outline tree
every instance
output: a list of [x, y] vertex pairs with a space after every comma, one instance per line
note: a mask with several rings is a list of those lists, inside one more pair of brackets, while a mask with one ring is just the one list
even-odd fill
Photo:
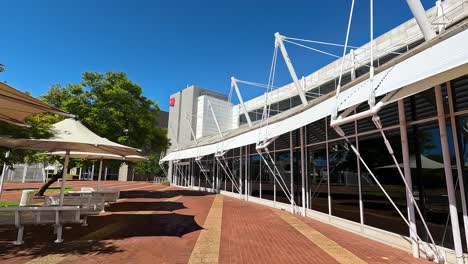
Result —
[[142, 95], [142, 88], [129, 80], [126, 74], [121, 72], [95, 73], [87, 72], [82, 75], [82, 81], [78, 84], [69, 84], [62, 86], [58, 84], [51, 86], [47, 94], [40, 97], [48, 103], [78, 116], [82, 123], [98, 135], [119, 143], [142, 149], [145, 154], [150, 156], [150, 160], [136, 164], [136, 173], [145, 174], [160, 173], [158, 162], [160, 152], [166, 150], [169, 144], [167, 137], [167, 129], [158, 126], [160, 110], [158, 104], [153, 100], [147, 98]]
[[[95, 73], [87, 72], [82, 75], [82, 81], [78, 84], [67, 84], [63, 86], [59, 84], [52, 85], [47, 94], [42, 95], [40, 99], [54, 106], [62, 109], [77, 116], [82, 123], [95, 133], [116, 142], [137, 148], [142, 149], [144, 154], [154, 157], [159, 157], [159, 153], [167, 149], [169, 142], [166, 135], [166, 129], [158, 127], [158, 118], [160, 110], [156, 102], [143, 96], [141, 87], [129, 80], [126, 74], [121, 72]], [[55, 115], [44, 114], [34, 116], [27, 121], [32, 128], [26, 129], [6, 124], [0, 124], [0, 135], [12, 135], [18, 138], [46, 138], [52, 136], [50, 129], [53, 123], [57, 122], [62, 119]], [[32, 161], [39, 158], [46, 159], [52, 158], [38, 156], [36, 151], [13, 151], [9, 159], [4, 160], [4, 153], [1, 159], [9, 164], [16, 162]], [[148, 174], [159, 170], [157, 160], [137, 165], [139, 173]], [[61, 172], [50, 179], [37, 194], [42, 195], [47, 188], [61, 177]], [[74, 161], [83, 164], [89, 163], [89, 161]], [[117, 162], [108, 162], [117, 166]], [[1, 149], [2, 153], [7, 149]]]

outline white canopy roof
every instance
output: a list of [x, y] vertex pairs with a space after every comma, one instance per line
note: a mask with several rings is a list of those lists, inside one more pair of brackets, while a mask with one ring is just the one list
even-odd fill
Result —
[[27, 94], [15, 89], [12, 87], [0, 81], [0, 121], [2, 121], [18, 125], [24, 125], [26, 119], [32, 115], [42, 113], [50, 113], [57, 114], [68, 117], [73, 117], [73, 115], [67, 113], [57, 108], [51, 106]]
[[80, 122], [70, 118], [59, 122], [53, 125], [52, 131], [54, 132], [54, 137], [47, 139], [19, 139], [0, 137], [0, 145], [12, 149], [24, 149], [50, 151], [73, 151], [88, 152], [112, 154], [122, 156], [137, 155], [140, 150], [113, 142], [105, 138], [100, 137], [80, 123]]
[[[70, 158], [83, 159], [93, 159], [98, 160], [102, 159], [107, 160], [113, 160], [134, 161], [140, 161], [147, 160], [147, 158], [142, 156], [136, 155], [123, 156], [111, 154], [102, 153], [82, 152], [75, 151], [71, 151], [70, 154]], [[54, 152], [51, 152], [46, 154], [60, 156], [65, 156], [66, 152], [64, 151], [58, 151]]]
[[[420, 155], [421, 165], [422, 169], [434, 170], [437, 169], [442, 169], [444, 168], [444, 164], [433, 160], [423, 155]], [[409, 163], [411, 169], [416, 169], [417, 167], [416, 157], [411, 155]], [[390, 164], [392, 165], [381, 166], [383, 167], [378, 167], [378, 169], [392, 169], [396, 168], [396, 164]], [[400, 163], [398, 167], [403, 168], [404, 167], [403, 163]]]
[[[443, 36], [423, 45], [431, 46], [414, 55], [410, 53], [411, 57], [401, 61], [375, 75], [374, 83], [377, 88], [375, 92], [377, 97], [393, 91], [398, 91], [389, 103], [432, 87], [436, 84], [442, 83], [464, 75], [468, 72], [468, 50], [465, 46], [468, 42], [468, 29], [446, 39]], [[268, 139], [284, 134], [331, 115], [336, 108], [338, 102], [340, 111], [367, 101], [372, 89], [368, 80], [359, 83], [343, 91], [337, 101], [334, 95], [326, 99], [318, 98], [319, 103], [301, 108], [293, 113], [271, 121], [267, 128], [257, 125], [248, 131], [214, 143], [172, 152], [166, 156], [160, 161], [165, 161], [198, 157], [212, 154], [220, 150], [227, 150], [256, 143], [259, 136], [267, 134]]]

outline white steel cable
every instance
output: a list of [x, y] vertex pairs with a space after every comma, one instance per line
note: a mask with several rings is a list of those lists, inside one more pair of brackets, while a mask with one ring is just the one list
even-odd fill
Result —
[[[306, 42], [318, 44], [328, 45], [331, 46], [343, 47], [346, 45], [340, 44], [329, 42], [320, 41], [304, 39], [299, 38], [289, 37], [284, 36], [284, 39], [287, 40], [292, 40]], [[347, 47], [354, 48], [361, 48], [359, 47], [350, 45]]]
[[214, 190], [214, 185], [210, 179], [209, 178], [201, 161], [202, 160], [199, 160], [195, 159], [195, 160], [201, 171], [207, 181], [212, 187]]
[[[288, 197], [288, 198], [295, 208], [295, 202], [293, 198], [292, 200], [292, 196], [283, 179], [280, 174], [278, 175], [281, 179], [282, 180], [281, 182], [279, 181], [276, 173], [270, 166], [268, 162], [263, 155], [260, 150], [257, 150], [257, 151], [261, 157], [270, 172], [273, 176], [275, 180], [279, 185], [282, 190]], [[274, 161], [271, 156], [268, 150], [266, 150], [266, 152], [272, 162], [273, 166], [275, 166], [275, 170], [277, 170], [276, 166], [274, 163]], [[283, 185], [284, 183], [284, 187]]]
[[[372, 171], [362, 157], [359, 152], [356, 148], [350, 141], [347, 137], [343, 137], [348, 143], [353, 151], [359, 159], [366, 169], [371, 176], [382, 191], [386, 197], [390, 202], [407, 226], [410, 227], [410, 224], [406, 218], [398, 207], [393, 201], [389, 195], [380, 183]], [[438, 258], [440, 257], [434, 242], [432, 242], [433, 247], [432, 250], [437, 256]], [[425, 247], [427, 242], [426, 242], [420, 238], [420, 236], [416, 233], [417, 238], [421, 241]], [[426, 249], [427, 253], [429, 253], [430, 252]]]
[[[238, 193], [240, 193], [240, 189], [239, 187], [233, 178], [233, 176], [232, 178], [230, 174], [229, 174], [230, 171], [232, 175], [232, 173], [229, 168], [229, 173], [227, 170], [222, 163], [219, 158], [220, 157], [216, 157], [216, 159], [226, 175], [227, 177], [228, 175], [229, 181], [230, 179], [232, 183], [235, 188], [237, 189]], [[226, 165], [228, 168], [227, 163], [224, 159], [224, 158], [223, 159], [226, 163]]]
[[[339, 77], [336, 94], [337, 101], [338, 100], [340, 92], [341, 86], [342, 77], [344, 68], [345, 57], [347, 52], [349, 36], [350, 34], [350, 30], [352, 22], [355, 0], [352, 0], [349, 17], [348, 22], [347, 29], [343, 51], [342, 60], [340, 68], [340, 72]], [[338, 112], [338, 108], [336, 111]]]
[[285, 42], [293, 44], [298, 46], [301, 47], [326, 55], [336, 58], [341, 58], [340, 56], [332, 53], [328, 52], [315, 48], [310, 47], [299, 43], [288, 40], [282, 40]]
[[429, 237], [431, 241], [435, 248], [435, 242], [426, 222], [420, 209], [408, 184], [409, 184], [406, 180], [397, 160], [394, 154], [393, 148], [392, 148], [390, 143], [387, 138], [385, 132], [383, 131], [382, 124], [381, 124], [379, 116], [375, 115], [372, 118], [372, 119], [376, 127], [379, 131], [381, 134], [384, 141], [386, 147], [393, 160], [396, 167], [400, 175], [400, 176], [404, 183], [406, 191], [409, 195], [418, 213]]

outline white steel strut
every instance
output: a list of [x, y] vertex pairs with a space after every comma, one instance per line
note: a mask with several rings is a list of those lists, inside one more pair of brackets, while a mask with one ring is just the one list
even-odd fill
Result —
[[243, 112], [248, 123], [249, 127], [252, 127], [252, 123], [248, 112], [241, 94], [238, 86], [237, 81], [234, 77], [231, 77], [231, 88], [234, 88], [240, 104], [243, 110]]
[[[432, 252], [432, 256], [429, 255], [429, 251], [425, 243], [418, 234], [414, 234], [417, 238], [424, 246], [429, 257], [432, 258], [437, 257], [437, 261], [443, 261], [442, 257], [439, 253], [432, 235], [411, 190], [410, 183], [408, 183], [394, 154], [394, 152], [383, 130], [378, 113], [393, 94], [393, 93], [387, 94], [381, 101], [376, 104], [375, 101], [375, 90], [373, 85], [374, 73], [373, 62], [374, 58], [373, 17], [373, 0], [370, 0], [370, 66], [369, 81], [372, 88], [368, 101], [369, 109], [365, 111], [349, 116], [355, 109], [355, 107], [349, 108], [340, 115], [338, 116], [339, 101], [337, 100], [336, 112], [332, 117], [330, 125], [338, 134], [346, 140], [357, 157], [390, 202], [407, 226], [412, 230], [412, 226], [411, 224], [391, 198], [360, 154], [359, 150], [351, 142], [339, 125], [341, 125], [368, 117], [372, 117], [373, 123], [380, 132], [386, 147], [393, 160], [403, 182], [405, 186], [406, 192], [419, 215], [430, 240]], [[348, 30], [346, 36], [346, 41], [344, 51], [345, 53], [348, 37], [349, 39], [349, 30], [352, 20], [352, 5], [351, 9], [350, 18], [348, 22]], [[340, 93], [340, 84], [338, 84], [336, 95], [338, 100]], [[343, 59], [342, 64], [345, 63]]]
[[[209, 184], [214, 190], [214, 184], [209, 177], [206, 171], [207, 171], [204, 167], [204, 166], [201, 160], [203, 157], [198, 152], [196, 159], [195, 157], [195, 162], [198, 166], [200, 170]], [[196, 137], [195, 133], [193, 129], [192, 124], [189, 118], [188, 113], [185, 113], [185, 118], [188, 123], [189, 127], [190, 127], [191, 133], [196, 145], [198, 146], [198, 141]]]
[[298, 78], [287, 51], [285, 47], [283, 42], [284, 38], [285, 37], [281, 36], [279, 32], [275, 32], [275, 46], [279, 46], [281, 52], [283, 56], [283, 58], [286, 64], [293, 81], [302, 103], [305, 107], [308, 103], [305, 94], [304, 89], [301, 85]]
[[[215, 153], [216, 162], [217, 161], [219, 165], [222, 169], [227, 177], [229, 178], [233, 185], [235, 187], [239, 194], [241, 193], [241, 189], [240, 188], [237, 184], [234, 178], [235, 178], [227, 162], [224, 157], [225, 152], [222, 148], [224, 147], [221, 144], [221, 149], [217, 149], [219, 150]], [[208, 99], [208, 104], [209, 106], [214, 120], [219, 134], [221, 139], [223, 139], [223, 135], [221, 130], [215, 113], [210, 101]], [[220, 161], [222, 160], [223, 162]]]

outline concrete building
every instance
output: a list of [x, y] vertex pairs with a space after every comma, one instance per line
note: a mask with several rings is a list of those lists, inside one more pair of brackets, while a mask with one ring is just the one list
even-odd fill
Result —
[[171, 144], [168, 152], [177, 149], [177, 145], [181, 148], [194, 144], [194, 138], [191, 132], [193, 126], [193, 131], [197, 127], [198, 121], [197, 115], [199, 104], [199, 96], [204, 96], [201, 98], [212, 98], [218, 101], [223, 101], [227, 102], [227, 96], [198, 86], [192, 85], [170, 96], [170, 102], [168, 126], [168, 134]]
[[464, 263], [468, 256], [468, 202], [465, 190], [468, 186], [468, 64], [468, 2], [457, 0], [437, 1], [436, 6], [424, 12], [419, 1], [408, 0], [414, 18], [375, 38], [369, 43], [346, 53], [346, 55], [302, 78], [297, 78], [293, 65], [287, 54], [286, 40], [293, 42], [298, 40], [276, 34], [275, 44], [278, 49], [278, 63], [286, 63], [293, 82], [277, 89], [267, 85], [268, 92], [261, 96], [244, 101], [239, 85], [259, 85], [233, 78], [233, 86], [240, 104], [233, 104], [224, 99], [198, 96], [196, 109], [190, 104], [191, 115], [198, 117], [191, 122], [197, 141], [186, 140], [177, 150], [173, 149], [161, 160], [169, 163], [169, 176], [173, 185], [199, 190], [209, 191], [286, 210], [330, 224], [409, 252], [415, 257], [423, 257], [447, 263]]

